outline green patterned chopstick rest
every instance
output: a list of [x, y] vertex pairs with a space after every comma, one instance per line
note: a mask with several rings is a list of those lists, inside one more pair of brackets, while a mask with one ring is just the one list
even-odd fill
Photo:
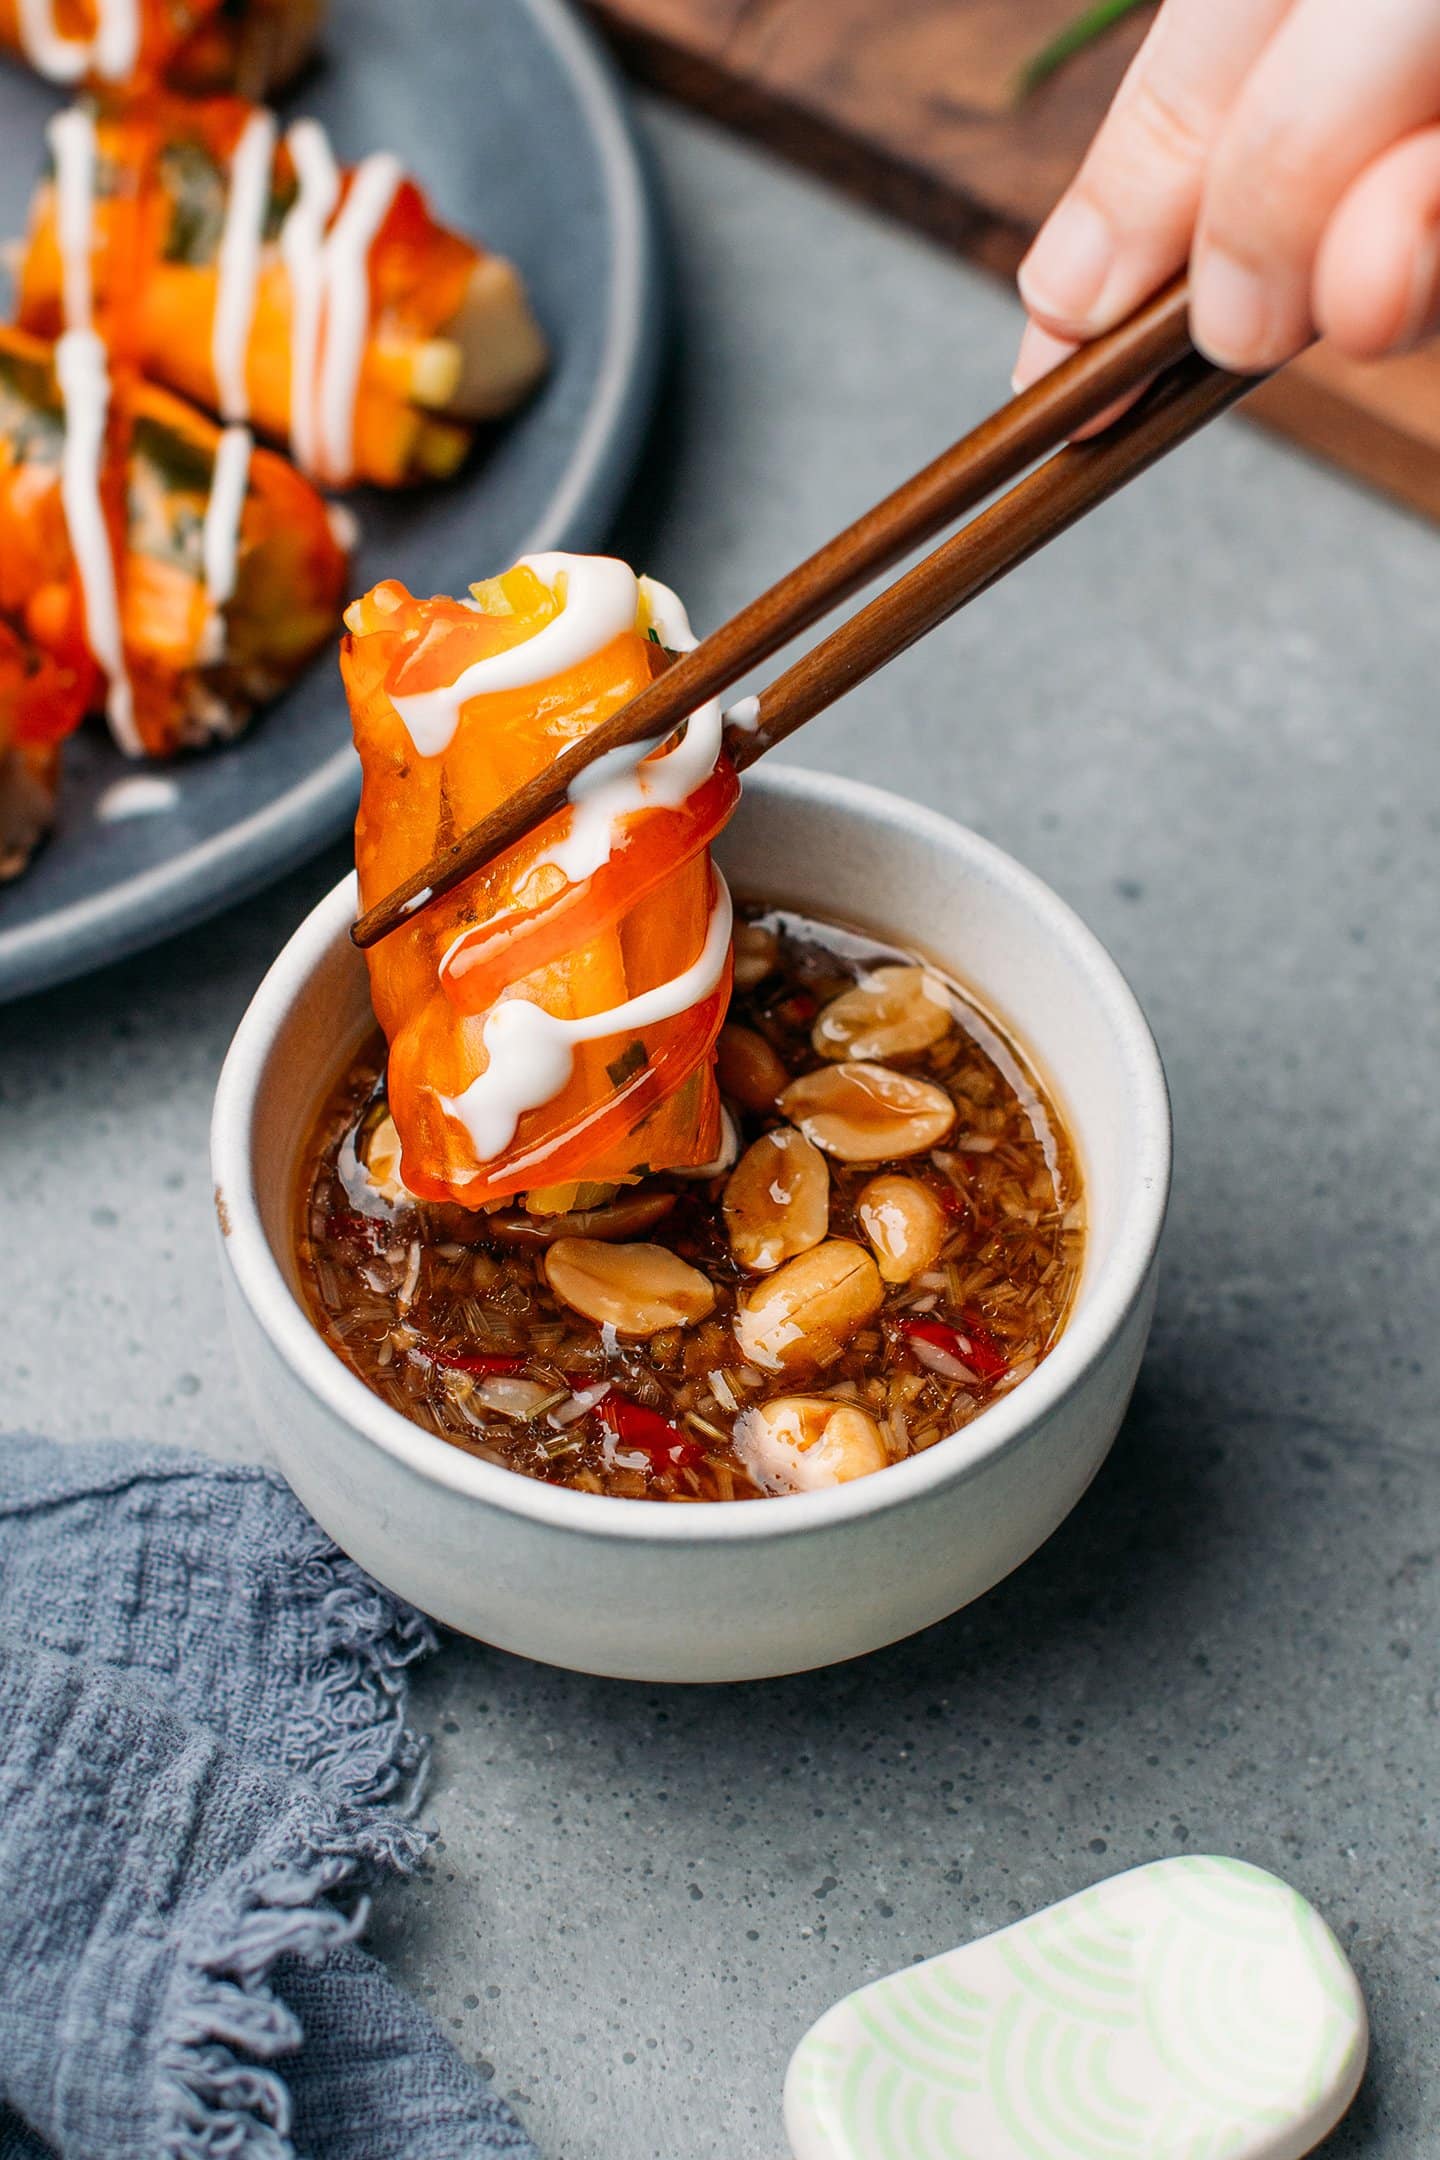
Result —
[[796, 2160], [1302, 2160], [1344, 2114], [1363, 2075], [1369, 2034], [1355, 1974], [1324, 1921], [1298, 1894], [1269, 1873], [1234, 1860], [1187, 1855], [1122, 1874], [995, 1934], [870, 1984], [836, 2005], [811, 2028], [792, 2058], [785, 2089], [785, 2123]]

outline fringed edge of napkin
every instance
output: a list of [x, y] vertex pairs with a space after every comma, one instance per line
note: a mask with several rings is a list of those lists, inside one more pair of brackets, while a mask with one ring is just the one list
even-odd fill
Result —
[[330, 1902], [336, 1892], [414, 1870], [430, 1839], [411, 1819], [419, 1800], [429, 1747], [406, 1725], [406, 1667], [438, 1645], [429, 1621], [372, 1581], [319, 1531], [296, 1559], [296, 1588], [318, 1600], [325, 1643], [306, 1703], [307, 1773], [317, 1784], [313, 1829], [265, 1862], [227, 1877], [188, 1919], [166, 2006], [167, 2035], [159, 2055], [166, 2160], [292, 2160], [290, 2092], [281, 2071], [266, 2066], [297, 2049], [304, 2036], [299, 2020], [270, 1986], [276, 1962], [290, 1956], [316, 1964], [364, 1931], [369, 1901], [360, 1895], [347, 1912]]

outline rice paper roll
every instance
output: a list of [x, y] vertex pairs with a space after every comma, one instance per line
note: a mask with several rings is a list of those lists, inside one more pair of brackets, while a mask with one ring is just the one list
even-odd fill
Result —
[[[373, 1006], [389, 1043], [388, 1088], [407, 1187], [419, 1197], [477, 1209], [523, 1192], [532, 1208], [555, 1211], [656, 1170], [702, 1167], [717, 1156], [722, 1135], [713, 1051], [730, 990], [729, 901], [709, 861], [709, 842], [733, 809], [739, 785], [719, 754], [718, 710], [712, 736], [692, 741], [686, 777], [657, 788], [654, 805], [580, 828], [566, 810], [368, 952]], [[362, 906], [370, 907], [637, 693], [666, 662], [646, 588], [624, 565], [597, 558], [541, 556], [474, 590], [474, 602], [414, 599], [400, 583], [385, 582], [349, 608], [341, 665], [364, 776], [355, 845]], [[499, 685], [460, 697], [466, 679], [488, 664]], [[570, 653], [553, 674], [524, 648], [543, 637], [535, 652]], [[597, 571], [610, 595], [610, 612], [588, 606]], [[572, 614], [589, 622], [590, 637], [561, 619]], [[442, 710], [420, 721], [427, 697]]]
[[[529, 391], [546, 365], [544, 342], [514, 266], [436, 222], [419, 187], [382, 151], [351, 170], [336, 166], [322, 132], [307, 120], [282, 133], [270, 114], [238, 99], [98, 107], [91, 266], [95, 320], [112, 351], [219, 417], [247, 421], [329, 487], [362, 480], [388, 487], [445, 477], [459, 467], [478, 423], [504, 414]], [[63, 326], [63, 271], [52, 169], [36, 191], [19, 277], [18, 321], [36, 334], [53, 338]]]
[[[107, 711], [122, 748], [158, 756], [237, 735], [255, 708], [291, 682], [331, 637], [343, 603], [346, 560], [321, 497], [284, 459], [248, 444], [160, 387], [121, 374], [109, 385], [103, 440], [92, 476], [96, 526], [77, 544], [63, 490], [69, 421], [53, 348], [14, 330], [0, 330], [0, 619], [72, 678], [80, 710]], [[106, 655], [98, 620], [110, 588], [119, 652]]]
[[61, 86], [85, 85], [115, 93], [150, 89], [162, 83], [191, 94], [231, 90], [258, 97], [290, 80], [312, 51], [324, 12], [320, 0], [0, 0], [0, 47], [22, 59], [42, 77]]

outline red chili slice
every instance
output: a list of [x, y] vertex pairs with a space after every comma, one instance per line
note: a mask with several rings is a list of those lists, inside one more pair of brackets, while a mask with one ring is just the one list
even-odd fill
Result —
[[656, 1471], [690, 1466], [702, 1459], [704, 1451], [696, 1441], [659, 1413], [612, 1390], [596, 1406], [594, 1413], [622, 1445], [638, 1449], [646, 1455]]
[[477, 1377], [517, 1376], [526, 1372], [527, 1360], [521, 1356], [495, 1353], [477, 1353], [459, 1354], [434, 1351], [427, 1353], [434, 1364]]
[[972, 1312], [965, 1308], [961, 1313], [964, 1335], [970, 1346], [966, 1360], [984, 1381], [992, 1381], [1006, 1376], [1010, 1370], [1010, 1361], [994, 1336]]
[[899, 1322], [900, 1332], [913, 1342], [924, 1344], [959, 1363], [984, 1382], [992, 1382], [1008, 1374], [1009, 1363], [992, 1336], [967, 1313], [962, 1315], [965, 1323], [963, 1331], [945, 1322], [923, 1317], [906, 1317]]

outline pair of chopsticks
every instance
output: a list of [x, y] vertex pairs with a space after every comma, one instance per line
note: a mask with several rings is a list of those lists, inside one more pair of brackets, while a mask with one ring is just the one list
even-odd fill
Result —
[[[655, 678], [648, 686], [361, 917], [351, 931], [356, 946], [370, 948], [565, 806], [572, 783], [597, 759], [622, 747], [663, 740], [701, 704], [723, 692], [883, 571], [1050, 452], [1056, 452], [763, 689], [743, 727], [727, 723], [723, 746], [739, 771], [899, 654], [1257, 385], [1261, 377], [1234, 375], [1205, 363], [1190, 345], [1188, 283], [1180, 277], [1114, 330], [1082, 348], [979, 425]], [[1073, 443], [1071, 436], [1145, 384], [1152, 386], [1121, 419], [1093, 439]]]

